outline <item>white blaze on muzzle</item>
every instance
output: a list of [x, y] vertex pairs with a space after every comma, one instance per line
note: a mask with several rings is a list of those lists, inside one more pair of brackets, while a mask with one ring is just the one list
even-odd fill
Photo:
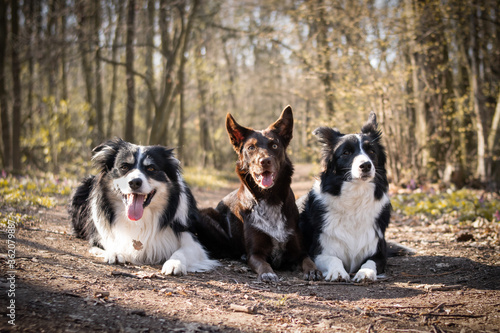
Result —
[[355, 156], [352, 163], [351, 171], [353, 180], [354, 179], [372, 180], [375, 176], [375, 168], [371, 159], [365, 152], [362, 147], [362, 140], [361, 136], [358, 136], [358, 140], [360, 145], [360, 151], [359, 155]]

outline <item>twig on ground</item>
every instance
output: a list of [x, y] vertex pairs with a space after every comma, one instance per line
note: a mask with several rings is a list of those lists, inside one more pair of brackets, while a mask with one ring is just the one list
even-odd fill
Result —
[[230, 309], [236, 312], [241, 312], [250, 314], [254, 314], [255, 312], [255, 306], [245, 306], [234, 304], [230, 304]]

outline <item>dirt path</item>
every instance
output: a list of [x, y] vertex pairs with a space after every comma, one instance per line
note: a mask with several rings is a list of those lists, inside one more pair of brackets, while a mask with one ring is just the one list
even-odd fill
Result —
[[[26, 225], [15, 230], [16, 244], [15, 297], [5, 298], [10, 286], [7, 261], [7, 233], [0, 234], [2, 296], [0, 302], [2, 317], [0, 321], [0, 332], [78, 332], [95, 331], [118, 332], [407, 332], [468, 332], [477, 331], [500, 332], [500, 260], [498, 250], [471, 242], [458, 243], [447, 225], [406, 221], [396, 216], [388, 231], [388, 238], [418, 250], [417, 256], [390, 258], [386, 277], [375, 283], [367, 285], [323, 282], [306, 282], [300, 279], [300, 272], [278, 272], [281, 282], [274, 285], [258, 283], [255, 275], [241, 262], [222, 261], [219, 268], [209, 273], [198, 273], [180, 277], [166, 277], [159, 275], [160, 266], [106, 265], [89, 254], [86, 242], [72, 237], [64, 204], [55, 209], [32, 212], [41, 217], [42, 223], [35, 226]], [[224, 189], [210, 192], [194, 189], [201, 206], [213, 205], [232, 189]], [[311, 185], [309, 170], [300, 169], [294, 183], [296, 195], [304, 194]], [[15, 326], [8, 325], [7, 306], [10, 299], [15, 299]]]

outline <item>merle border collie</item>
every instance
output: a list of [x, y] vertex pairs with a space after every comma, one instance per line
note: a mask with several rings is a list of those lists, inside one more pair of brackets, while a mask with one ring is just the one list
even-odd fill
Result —
[[90, 252], [105, 259], [109, 264], [129, 262], [135, 264], [163, 264], [162, 273], [178, 275], [194, 271], [206, 271], [215, 267], [217, 262], [209, 259], [204, 249], [189, 229], [199, 216], [194, 198], [182, 177], [178, 160], [174, 156], [172, 150], [161, 146], [139, 146], [116, 138], [97, 146], [93, 151], [93, 160], [95, 167], [99, 169], [98, 175], [86, 178], [76, 190], [71, 201], [70, 212], [73, 228], [76, 236], [88, 240], [93, 247]]
[[241, 183], [239, 188], [223, 198], [216, 208], [202, 210], [203, 221], [198, 226], [198, 236], [200, 240], [215, 257], [225, 257], [237, 259], [246, 256], [248, 264], [258, 275], [259, 280], [267, 282], [275, 282], [279, 280], [272, 268], [292, 268], [297, 265], [301, 265], [305, 279], [315, 280], [321, 278], [321, 272], [317, 270], [315, 265], [301, 245], [301, 237], [298, 227], [299, 213], [295, 203], [295, 198], [290, 186], [293, 173], [293, 166], [285, 151], [292, 138], [293, 126], [292, 108], [288, 106], [283, 111], [279, 119], [270, 125], [267, 129], [259, 131], [239, 125], [229, 113], [226, 118], [226, 127], [231, 143], [238, 156], [236, 171]]
[[384, 234], [390, 220], [391, 206], [388, 194], [388, 183], [385, 166], [386, 162], [386, 153], [381, 141], [381, 132], [378, 128], [375, 113], [371, 112], [368, 120], [358, 134], [342, 134], [336, 129], [325, 127], [317, 128], [313, 133], [322, 145], [321, 172], [319, 178], [307, 196], [299, 199], [297, 203], [301, 210], [300, 217], [300, 227], [304, 235], [305, 243], [310, 255], [327, 280], [338, 281], [350, 281], [350, 274], [355, 274], [353, 280], [357, 282], [366, 281], [376, 281], [377, 275], [385, 271], [387, 256], [387, 247]]

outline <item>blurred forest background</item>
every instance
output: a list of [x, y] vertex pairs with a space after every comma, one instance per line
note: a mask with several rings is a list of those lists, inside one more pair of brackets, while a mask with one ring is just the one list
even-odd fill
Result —
[[292, 105], [296, 122], [290, 153], [294, 162], [316, 162], [319, 151], [311, 130], [322, 125], [336, 126], [344, 132], [358, 131], [371, 110], [376, 111], [388, 152], [390, 177], [395, 184], [438, 182], [460, 186], [475, 185], [497, 189], [500, 184], [500, 5], [498, 0], [351, 0], [215, 0], [211, 1], [195, 0], [0, 0], [0, 60], [1, 166], [5, 171], [20, 174], [39, 170], [57, 173], [80, 174], [90, 171], [90, 149], [107, 138], [118, 136], [138, 144], [160, 144], [175, 147], [183, 165], [232, 169], [235, 158], [223, 125], [228, 111], [243, 125], [261, 129], [276, 119], [286, 104]]

